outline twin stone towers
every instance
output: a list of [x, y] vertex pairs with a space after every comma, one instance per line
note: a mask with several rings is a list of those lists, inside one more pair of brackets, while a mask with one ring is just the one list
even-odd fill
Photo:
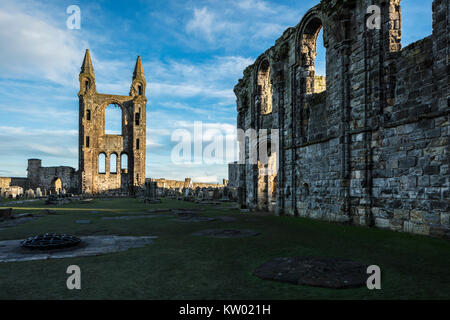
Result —
[[[129, 95], [115, 95], [98, 93], [96, 89], [95, 74], [89, 51], [87, 48], [79, 76], [80, 90], [78, 94], [79, 100], [79, 163], [78, 188], [83, 193], [100, 193], [111, 190], [119, 192], [126, 192], [145, 184], [146, 144], [146, 107], [147, 99], [145, 95], [146, 83], [141, 58], [138, 56], [134, 70]], [[105, 110], [112, 105], [118, 107], [122, 112], [121, 134], [108, 134], [105, 130]]]

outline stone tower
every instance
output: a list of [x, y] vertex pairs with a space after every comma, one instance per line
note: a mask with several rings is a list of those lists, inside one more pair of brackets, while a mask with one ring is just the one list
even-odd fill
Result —
[[42, 161], [39, 159], [28, 159], [27, 176], [28, 181], [28, 185], [27, 187], [33, 188], [33, 189], [39, 186], [40, 179], [39, 174], [39, 170], [42, 166]]
[[[146, 141], [146, 105], [147, 99], [145, 95], [146, 83], [141, 58], [138, 56], [134, 70], [129, 95], [114, 95], [98, 93], [96, 89], [95, 76], [89, 51], [87, 48], [79, 76], [80, 85], [79, 98], [79, 158], [80, 188], [82, 193], [101, 193], [107, 191], [128, 192], [133, 191], [135, 187], [145, 186]], [[109, 134], [105, 132], [105, 111], [107, 107], [113, 105], [122, 111], [121, 134]]]

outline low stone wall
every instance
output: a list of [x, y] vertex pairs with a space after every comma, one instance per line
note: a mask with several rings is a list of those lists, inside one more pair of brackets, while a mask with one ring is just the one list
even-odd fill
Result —
[[146, 179], [156, 183], [158, 188], [169, 189], [180, 189], [189, 188], [193, 189], [200, 188], [222, 188], [225, 186], [222, 184], [203, 183], [201, 182], [192, 182], [191, 178], [187, 178], [183, 181], [179, 180], [170, 180], [163, 178], [159, 178], [161, 179]]

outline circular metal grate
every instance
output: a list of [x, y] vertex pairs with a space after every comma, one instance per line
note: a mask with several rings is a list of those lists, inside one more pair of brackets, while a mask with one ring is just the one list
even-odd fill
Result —
[[51, 233], [47, 233], [45, 234], [37, 235], [26, 239], [21, 242], [21, 246], [29, 249], [33, 249], [48, 250], [55, 249], [66, 248], [78, 245], [82, 241], [79, 238], [71, 235]]

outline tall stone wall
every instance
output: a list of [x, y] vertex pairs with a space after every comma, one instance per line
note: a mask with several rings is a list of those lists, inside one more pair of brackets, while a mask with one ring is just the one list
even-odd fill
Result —
[[78, 173], [74, 168], [66, 166], [42, 167], [42, 159], [28, 159], [27, 178], [21, 178], [24, 182], [23, 188], [35, 190], [38, 188], [45, 194], [52, 193], [60, 193], [64, 191], [72, 193], [77, 193], [79, 189], [79, 177]]
[[236, 161], [237, 162], [229, 163], [228, 166], [228, 184], [226, 184], [230, 187], [237, 188], [239, 185], [239, 170], [240, 164]]
[[[129, 96], [102, 94], [96, 92], [95, 76], [89, 52], [87, 49], [79, 77], [80, 84], [79, 99], [79, 157], [80, 187], [82, 193], [100, 193], [109, 191], [124, 192], [129, 192], [131, 188], [143, 187], [145, 183], [146, 143], [146, 105], [147, 99], [145, 95], [146, 83], [141, 59], [138, 57], [134, 71]], [[122, 112], [122, 129], [121, 134], [106, 134], [105, 129], [105, 109], [112, 104], [118, 106]], [[116, 170], [111, 170], [111, 159], [115, 160]], [[99, 161], [104, 161], [104, 173], [100, 169]], [[127, 167], [122, 163], [123, 158], [127, 157]]]
[[13, 186], [18, 186], [22, 188], [27, 188], [29, 185], [27, 178], [19, 177], [11, 177], [11, 181], [10, 185]]
[[28, 159], [27, 174], [27, 179], [29, 184], [31, 188], [35, 188], [40, 186], [41, 182], [40, 181], [40, 170], [42, 167], [42, 160], [40, 159]]
[[41, 167], [39, 170], [39, 183], [38, 187], [42, 189], [50, 190], [55, 187], [56, 182], [57, 178], [61, 180], [62, 189], [64, 189], [68, 192], [76, 192], [78, 189], [78, 174], [73, 167], [68, 167], [60, 166], [58, 167]]
[[[244, 130], [255, 129], [257, 138], [266, 134], [260, 129], [267, 129], [267, 136], [275, 142], [277, 131], [280, 136], [275, 156], [279, 164], [276, 176], [264, 174], [263, 165], [251, 161], [251, 151], [262, 146], [246, 135], [245, 143], [240, 145], [240, 159], [246, 159], [240, 170], [238, 180], [241, 205], [254, 209], [269, 210], [279, 214], [288, 214], [424, 234], [449, 236], [449, 111], [448, 76], [448, 1], [438, 0], [433, 1], [433, 35], [401, 49], [401, 11], [400, 0], [356, 1], [337, 1], [327, 0], [308, 11], [298, 25], [285, 31], [283, 35], [244, 72], [244, 76], [235, 87], [238, 114], [237, 127]], [[322, 27], [326, 52], [326, 79], [315, 74], [316, 40]], [[367, 8], [374, 4], [381, 8], [381, 29], [367, 28]], [[269, 97], [261, 78], [269, 74], [271, 86], [272, 111], [268, 113], [261, 103]], [[276, 205], [270, 207], [270, 180], [276, 187]]]

